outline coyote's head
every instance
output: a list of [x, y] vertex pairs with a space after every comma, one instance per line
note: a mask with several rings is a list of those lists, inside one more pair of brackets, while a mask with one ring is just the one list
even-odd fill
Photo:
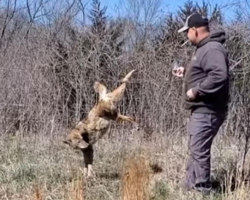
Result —
[[83, 149], [87, 148], [89, 144], [87, 143], [88, 141], [84, 138], [83, 138], [85, 133], [87, 133], [86, 128], [85, 130], [85, 125], [81, 122], [79, 122], [75, 128], [73, 128], [67, 136], [67, 138], [63, 141], [64, 143], [69, 145], [71, 148], [76, 149]]

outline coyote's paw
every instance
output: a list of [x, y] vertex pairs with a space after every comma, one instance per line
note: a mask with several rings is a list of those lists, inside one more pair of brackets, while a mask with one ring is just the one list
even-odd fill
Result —
[[87, 167], [84, 167], [83, 172], [84, 177], [88, 178], [93, 177], [97, 176], [96, 175], [92, 167], [92, 165], [88, 165]]

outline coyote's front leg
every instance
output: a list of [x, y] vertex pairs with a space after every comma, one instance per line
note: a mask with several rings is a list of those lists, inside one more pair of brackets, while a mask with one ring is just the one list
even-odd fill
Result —
[[133, 123], [138, 123], [134, 120], [135, 119], [129, 116], [127, 116], [120, 114], [118, 114], [117, 121], [127, 121]]
[[84, 176], [90, 177], [94, 175], [94, 172], [92, 168], [93, 160], [93, 156], [94, 152], [92, 151], [94, 151], [92, 145], [89, 145], [86, 149], [82, 149], [82, 150], [84, 157]]
[[120, 114], [118, 114], [117, 121], [119, 122], [126, 121], [124, 122], [129, 122], [135, 125], [138, 130], [139, 130], [139, 125], [133, 117], [127, 116]]

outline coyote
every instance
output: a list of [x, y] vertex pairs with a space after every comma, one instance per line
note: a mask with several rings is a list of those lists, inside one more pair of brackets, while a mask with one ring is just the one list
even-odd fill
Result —
[[131, 70], [122, 80], [122, 84], [111, 92], [108, 92], [107, 88], [101, 83], [96, 81], [94, 84], [94, 91], [99, 94], [99, 99], [95, 106], [91, 109], [86, 118], [80, 121], [70, 132], [67, 137], [63, 142], [67, 144], [74, 149], [79, 149], [83, 152], [84, 162], [84, 176], [88, 176], [88, 177], [93, 175], [93, 171], [92, 167], [94, 150], [93, 149], [93, 145], [109, 131], [111, 121], [118, 121], [116, 122], [126, 121], [131, 123], [135, 125], [138, 130], [138, 126], [139, 127], [136, 121], [131, 117], [120, 114], [117, 108], [116, 104], [123, 96], [124, 92], [126, 88], [126, 84], [131, 76], [136, 70]]

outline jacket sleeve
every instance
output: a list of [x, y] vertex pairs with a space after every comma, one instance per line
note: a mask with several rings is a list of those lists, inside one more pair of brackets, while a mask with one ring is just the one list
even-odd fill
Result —
[[223, 87], [227, 80], [228, 76], [228, 72], [227, 59], [224, 52], [222, 50], [216, 49], [210, 49], [204, 56], [201, 62], [201, 66], [206, 74], [207, 76], [204, 80], [204, 81], [199, 83], [193, 90], [196, 94], [197, 91], [198, 96], [204, 96], [209, 95], [215, 93], [221, 89]]

